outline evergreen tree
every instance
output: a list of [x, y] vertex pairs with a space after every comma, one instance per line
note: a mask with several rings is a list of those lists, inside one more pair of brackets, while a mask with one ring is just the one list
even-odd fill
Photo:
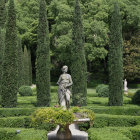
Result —
[[0, 28], [0, 95], [1, 93], [1, 88], [2, 74], [2, 65], [4, 53], [5, 43], [5, 39], [4, 41], [5, 37], [5, 30]]
[[5, 4], [5, 0], [0, 0], [0, 27], [3, 28], [5, 24], [6, 18], [6, 11]]
[[50, 57], [49, 53], [50, 47], [49, 36], [48, 23], [46, 15], [46, 4], [45, 0], [40, 0], [39, 20], [38, 31], [38, 42], [37, 51], [36, 68], [36, 76], [37, 94], [37, 102], [38, 106], [49, 106], [50, 104]]
[[29, 69], [29, 58], [28, 51], [26, 46], [24, 46], [24, 85], [30, 86], [28, 85], [30, 85], [29, 78], [30, 77], [29, 74], [30, 76]]
[[112, 106], [119, 106], [123, 105], [123, 61], [122, 56], [123, 52], [122, 41], [122, 31], [121, 18], [119, 10], [118, 4], [116, 1], [114, 4], [114, 10], [112, 14], [111, 20], [110, 31], [110, 38], [109, 55], [109, 105]]
[[29, 63], [29, 85], [32, 85], [32, 67], [31, 56], [31, 52], [29, 48], [28, 51], [28, 55], [29, 61], [28, 59]]
[[24, 86], [24, 61], [23, 54], [22, 45], [20, 37], [18, 39], [18, 88], [22, 86], [23, 84]]
[[72, 91], [73, 95], [73, 104], [76, 105], [86, 105], [87, 86], [87, 80], [86, 76], [87, 68], [84, 49], [83, 31], [83, 27], [81, 19], [81, 12], [79, 2], [79, 0], [76, 0], [75, 5], [74, 17], [73, 22], [73, 44], [71, 50], [71, 73], [73, 81]]
[[17, 104], [17, 86], [18, 78], [17, 74], [18, 70], [17, 65], [17, 38], [16, 21], [16, 14], [14, 6], [14, 0], [9, 0], [8, 16], [6, 28], [5, 46], [5, 49], [3, 61], [3, 69], [2, 82], [1, 89], [2, 87], [2, 92], [1, 94], [2, 100], [1, 102], [3, 107], [15, 107]]

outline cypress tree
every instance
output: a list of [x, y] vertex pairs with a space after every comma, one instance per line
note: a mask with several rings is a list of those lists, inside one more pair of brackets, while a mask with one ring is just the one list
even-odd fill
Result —
[[4, 41], [5, 37], [5, 30], [0, 28], [0, 95], [1, 93], [1, 89], [2, 75], [2, 65], [4, 53], [5, 43], [5, 39]]
[[6, 18], [6, 11], [5, 4], [5, 0], [0, 0], [0, 27], [3, 28], [5, 24]]
[[3, 61], [3, 69], [2, 82], [1, 89], [2, 87], [2, 92], [1, 96], [2, 100], [1, 100], [3, 108], [4, 107], [15, 107], [17, 104], [17, 74], [18, 70], [17, 65], [17, 38], [16, 21], [16, 14], [14, 6], [14, 0], [9, 0], [8, 15], [7, 23], [6, 28], [5, 46], [5, 51]]
[[48, 23], [46, 15], [46, 4], [45, 0], [40, 0], [39, 20], [38, 31], [38, 42], [37, 51], [36, 68], [36, 77], [37, 95], [37, 102], [38, 106], [49, 106], [50, 104], [50, 56], [49, 52], [50, 48], [49, 37]]
[[29, 85], [32, 85], [32, 67], [31, 56], [31, 52], [29, 48], [28, 51], [28, 57], [29, 61], [28, 59], [29, 63]]
[[73, 44], [71, 48], [71, 72], [73, 83], [72, 90], [73, 96], [73, 104], [76, 105], [86, 105], [87, 86], [87, 77], [86, 79], [87, 66], [85, 56], [84, 48], [83, 31], [83, 27], [81, 19], [81, 12], [79, 2], [79, 0], [76, 0], [75, 5], [74, 17], [73, 22]]
[[18, 37], [18, 88], [22, 86], [23, 84], [24, 86], [24, 63], [23, 54], [22, 45], [20, 37]]
[[24, 46], [24, 85], [29, 86], [30, 85], [29, 80], [29, 76], [30, 78], [29, 73], [30, 75], [29, 70], [29, 58], [28, 51], [26, 46]]
[[109, 105], [112, 106], [119, 106], [123, 105], [123, 61], [122, 54], [123, 56], [122, 38], [122, 31], [121, 18], [119, 9], [118, 4], [116, 1], [114, 4], [114, 9], [112, 13], [111, 19], [110, 32], [111, 35], [110, 36], [109, 55]]

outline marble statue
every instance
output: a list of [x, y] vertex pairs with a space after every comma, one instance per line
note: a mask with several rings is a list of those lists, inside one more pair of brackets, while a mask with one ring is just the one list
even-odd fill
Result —
[[73, 83], [72, 80], [71, 75], [67, 74], [68, 68], [67, 66], [63, 66], [62, 69], [63, 74], [61, 74], [57, 83], [59, 85], [58, 92], [58, 97], [60, 106], [61, 106], [65, 109], [69, 109], [70, 107], [70, 95], [71, 97], [70, 87], [71, 87]]
[[127, 95], [128, 89], [127, 84], [127, 80], [125, 78], [124, 83], [124, 91]]

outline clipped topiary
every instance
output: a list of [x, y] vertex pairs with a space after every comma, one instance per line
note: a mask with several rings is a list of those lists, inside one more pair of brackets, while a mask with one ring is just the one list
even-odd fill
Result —
[[109, 95], [109, 86], [108, 85], [100, 84], [102, 85], [98, 85], [96, 89], [96, 93], [98, 93], [98, 97], [108, 97]]
[[140, 104], [140, 90], [137, 90], [133, 97], [132, 98], [132, 103], [135, 104]]
[[33, 94], [33, 92], [30, 86], [21, 86], [19, 89], [19, 94], [22, 96], [32, 96]]

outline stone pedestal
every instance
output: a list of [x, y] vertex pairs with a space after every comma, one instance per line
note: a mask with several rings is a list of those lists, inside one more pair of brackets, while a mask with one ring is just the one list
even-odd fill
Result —
[[67, 127], [65, 133], [61, 132], [60, 133], [60, 128], [61, 127], [57, 126], [56, 130], [49, 133], [48, 134], [48, 140], [88, 140], [88, 133], [84, 132], [85, 131], [80, 131], [78, 128], [77, 124], [71, 124], [71, 125]]

